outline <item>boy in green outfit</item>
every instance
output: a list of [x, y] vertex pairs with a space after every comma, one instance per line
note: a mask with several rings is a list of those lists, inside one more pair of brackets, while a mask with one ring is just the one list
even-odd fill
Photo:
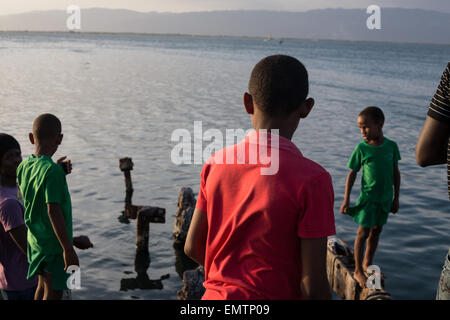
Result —
[[[400, 155], [397, 143], [383, 136], [384, 115], [381, 109], [377, 107], [367, 107], [358, 115], [358, 125], [364, 140], [356, 146], [347, 164], [350, 169], [347, 177], [344, 200], [340, 208], [341, 213], [351, 215], [359, 226], [354, 245], [355, 270], [354, 277], [362, 288], [366, 287], [367, 276], [367, 268], [371, 265], [383, 226], [387, 221], [389, 212], [396, 213], [399, 207], [400, 173], [398, 167]], [[351, 190], [361, 165], [363, 169], [360, 194], [355, 206], [349, 206]], [[363, 261], [364, 246], [367, 239], [367, 245]]]
[[72, 232], [72, 215], [71, 200], [65, 175], [71, 171], [71, 162], [64, 157], [54, 163], [51, 158], [62, 141], [61, 122], [57, 117], [51, 114], [42, 114], [33, 121], [33, 133], [29, 134], [30, 142], [35, 145], [35, 153], [22, 162], [17, 169], [18, 183], [24, 199], [25, 211], [25, 223], [28, 229], [28, 237], [27, 255], [29, 263], [28, 279], [38, 274], [38, 287], [35, 294], [35, 300], [61, 299], [64, 290], [68, 289], [66, 283], [70, 275], [65, 271], [69, 266], [74, 265], [79, 266], [78, 258], [73, 245], [80, 249], [86, 249], [92, 246], [87, 236], [73, 237]]

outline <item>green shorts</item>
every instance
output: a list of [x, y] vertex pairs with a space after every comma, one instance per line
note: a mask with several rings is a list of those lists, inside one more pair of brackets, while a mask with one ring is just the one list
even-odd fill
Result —
[[347, 210], [347, 214], [353, 217], [354, 221], [361, 226], [365, 228], [371, 228], [374, 226], [381, 226], [386, 224], [389, 215], [390, 209], [392, 202], [386, 203], [378, 203], [365, 200], [360, 198], [357, 202], [355, 206], [350, 206]]
[[28, 250], [32, 258], [29, 262], [29, 268], [27, 278], [29, 279], [37, 274], [50, 273], [52, 276], [52, 290], [68, 290], [67, 281], [70, 276], [70, 274], [65, 271], [65, 264], [62, 253], [58, 254], [50, 255], [41, 253], [29, 247]]

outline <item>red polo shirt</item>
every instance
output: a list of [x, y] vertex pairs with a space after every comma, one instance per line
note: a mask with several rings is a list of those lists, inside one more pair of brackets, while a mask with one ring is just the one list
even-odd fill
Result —
[[[300, 150], [288, 139], [269, 133], [267, 141], [258, 140], [256, 131], [251, 131], [243, 141], [217, 152], [214, 159], [223, 159], [227, 163], [221, 164], [210, 160], [205, 164], [201, 173], [201, 184], [196, 207], [207, 213], [208, 231], [205, 258], [205, 293], [202, 299], [301, 299], [301, 267], [299, 238], [321, 238], [335, 234], [334, 208], [334, 195], [331, 177], [328, 172], [316, 163], [302, 156]], [[249, 150], [255, 150], [255, 147], [273, 150], [268, 154], [277, 155], [278, 159], [272, 158], [270, 164], [250, 161]], [[273, 174], [262, 174], [261, 169], [273, 165], [273, 161], [277, 161], [278, 170]], [[234, 164], [231, 156], [223, 156], [234, 153]], [[245, 150], [245, 160], [243, 153], [237, 150]]]

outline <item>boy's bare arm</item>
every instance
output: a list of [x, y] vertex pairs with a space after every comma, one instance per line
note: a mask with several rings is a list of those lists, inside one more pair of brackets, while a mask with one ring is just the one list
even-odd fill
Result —
[[9, 231], [8, 233], [19, 249], [23, 252], [26, 257], [27, 253], [27, 229], [25, 225], [22, 225]]
[[48, 214], [56, 236], [58, 239], [64, 251], [63, 253], [64, 257], [65, 265], [65, 269], [72, 265], [76, 265], [79, 266], [78, 258], [69, 237], [65, 226], [65, 222], [60, 205], [56, 203], [48, 203], [47, 206], [48, 210]]
[[303, 299], [320, 300], [326, 300], [331, 299], [331, 293], [327, 277], [326, 267], [327, 247], [327, 238], [308, 239], [301, 238], [300, 241], [301, 259], [302, 271], [301, 288]]
[[199, 209], [195, 209], [189, 229], [185, 244], [184, 250], [185, 254], [195, 261], [201, 265], [204, 265], [205, 254], [206, 248], [206, 244], [208, 228], [207, 213]]
[[344, 199], [342, 204], [340, 208], [340, 212], [344, 214], [347, 212], [347, 208], [349, 207], [351, 191], [355, 181], [356, 180], [357, 172], [351, 169], [350, 170], [347, 176], [346, 182]]
[[398, 166], [399, 165], [394, 165], [394, 198], [392, 207], [391, 212], [394, 213], [398, 212], [399, 208], [399, 196], [401, 179], [400, 172]]
[[416, 162], [422, 167], [433, 165], [443, 164], [446, 163], [446, 156], [449, 134], [450, 136], [450, 125], [444, 122], [435, 119], [429, 116], [427, 116], [416, 145]]

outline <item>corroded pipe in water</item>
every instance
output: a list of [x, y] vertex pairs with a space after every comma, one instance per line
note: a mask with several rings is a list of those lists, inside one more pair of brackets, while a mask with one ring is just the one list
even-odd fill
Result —
[[151, 222], [156, 223], [165, 223], [165, 209], [156, 207], [146, 206], [148, 207], [142, 207], [137, 213], [137, 221], [136, 246], [137, 250], [148, 250], [149, 236], [149, 225]]
[[136, 244], [138, 250], [148, 250], [149, 232], [149, 223], [165, 223], [165, 209], [157, 207], [147, 206], [138, 206], [132, 205], [132, 197], [133, 191], [130, 171], [133, 170], [133, 164], [132, 159], [127, 157], [119, 160], [119, 167], [122, 172], [124, 172], [126, 188], [125, 210], [120, 218], [121, 222], [126, 222], [130, 219], [137, 219]]
[[133, 190], [131, 176], [130, 171], [133, 170], [133, 165], [134, 165], [131, 158], [123, 158], [118, 161], [120, 161], [119, 166], [121, 171], [124, 172], [126, 188], [126, 193], [125, 204], [127, 205], [131, 205], [132, 201]]

